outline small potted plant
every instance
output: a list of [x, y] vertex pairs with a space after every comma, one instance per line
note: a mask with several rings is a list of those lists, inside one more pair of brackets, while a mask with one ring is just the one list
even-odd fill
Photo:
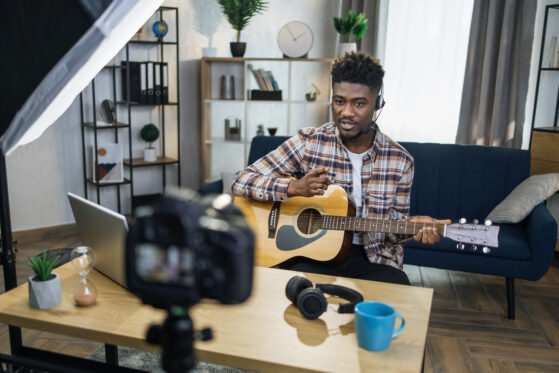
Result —
[[244, 55], [246, 47], [246, 43], [240, 41], [241, 31], [246, 28], [251, 18], [257, 14], [261, 14], [267, 7], [267, 2], [260, 0], [217, 0], [222, 8], [224, 14], [231, 25], [237, 32], [236, 42], [231, 42], [230, 46], [233, 57], [241, 57]]
[[150, 123], [143, 126], [140, 132], [140, 136], [143, 140], [149, 144], [147, 148], [144, 149], [144, 161], [148, 162], [152, 162], [156, 161], [157, 157], [156, 150], [151, 144], [159, 138], [159, 130], [154, 124]]
[[29, 277], [29, 304], [31, 308], [44, 309], [54, 307], [58, 305], [62, 300], [62, 295], [60, 279], [58, 274], [51, 272], [60, 261], [60, 256], [50, 257], [45, 250], [42, 255], [37, 255], [29, 258], [28, 263], [36, 274]]
[[262, 136], [265, 135], [264, 129], [264, 125], [262, 124], [258, 124], [257, 127], [256, 135], [258, 136]]
[[362, 38], [367, 29], [367, 24], [368, 20], [364, 18], [363, 12], [358, 14], [349, 9], [348, 16], [344, 19], [336, 17], [333, 18], [335, 30], [344, 37], [347, 37], [347, 42], [340, 42], [338, 54], [340, 57], [347, 52], [352, 51], [356, 51], [356, 41]]

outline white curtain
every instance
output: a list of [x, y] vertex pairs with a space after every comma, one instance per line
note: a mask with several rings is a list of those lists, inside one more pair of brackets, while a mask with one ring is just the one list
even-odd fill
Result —
[[418, 1], [392, 0], [388, 2], [388, 18], [386, 36], [385, 60], [381, 61], [386, 72], [384, 83], [384, 95], [387, 103], [378, 121], [382, 131], [398, 141], [454, 143], [457, 131], [473, 4], [473, 0], [422, 0]]

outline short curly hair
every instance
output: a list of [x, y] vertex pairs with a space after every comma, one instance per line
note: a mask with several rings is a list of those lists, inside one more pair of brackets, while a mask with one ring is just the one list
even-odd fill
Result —
[[332, 85], [335, 83], [346, 82], [363, 84], [368, 86], [373, 90], [378, 90], [382, 87], [384, 74], [385, 73], [378, 60], [367, 54], [362, 52], [347, 52], [341, 57], [339, 57], [333, 62], [331, 70], [332, 80]]

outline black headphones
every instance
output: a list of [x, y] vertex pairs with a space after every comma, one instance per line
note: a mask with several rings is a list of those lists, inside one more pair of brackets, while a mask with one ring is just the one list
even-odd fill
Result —
[[351, 303], [345, 303], [339, 304], [337, 313], [353, 313], [355, 305], [363, 300], [363, 296], [358, 292], [352, 289], [338, 285], [324, 284], [317, 284], [314, 289], [311, 281], [303, 277], [295, 276], [290, 279], [286, 286], [286, 296], [299, 310], [304, 317], [312, 320], [318, 318], [322, 313], [326, 311], [327, 303], [324, 294], [334, 295], [349, 301]]

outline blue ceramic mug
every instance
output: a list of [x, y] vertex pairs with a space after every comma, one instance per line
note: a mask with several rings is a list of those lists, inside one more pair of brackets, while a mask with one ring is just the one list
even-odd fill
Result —
[[[372, 351], [382, 351], [388, 348], [392, 339], [399, 334], [405, 328], [405, 318], [400, 314], [391, 306], [382, 302], [368, 301], [358, 303], [355, 307], [355, 328], [357, 336], [358, 344], [361, 348]], [[401, 326], [394, 332], [395, 320], [397, 316], [401, 319]]]

